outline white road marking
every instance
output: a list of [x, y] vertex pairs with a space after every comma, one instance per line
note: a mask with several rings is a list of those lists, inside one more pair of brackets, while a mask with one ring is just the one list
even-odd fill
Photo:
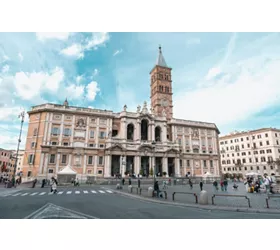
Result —
[[29, 196], [33, 196], [39, 193], [37, 192], [33, 193]]
[[67, 194], [71, 194], [73, 192], [71, 191], [67, 191], [66, 195]]
[[97, 192], [93, 190], [90, 192], [95, 193]]
[[80, 191], [75, 191], [75, 194], [80, 194]]
[[62, 194], [63, 192], [64, 191], [60, 191], [59, 193], [58, 191], [58, 195]]
[[17, 196], [21, 194], [22, 193], [17, 193], [13, 195], [11, 196]]
[[48, 195], [52, 195], [54, 193], [50, 192], [49, 191]]
[[38, 195], [43, 195], [47, 193], [45, 192], [43, 192]]
[[29, 194], [30, 193], [25, 193], [20, 196], [25, 196]]
[[106, 190], [106, 192], [110, 193], [114, 193], [112, 191], [108, 190]]
[[100, 190], [99, 189], [99, 193], [106, 193], [104, 191]]
[[86, 194], [88, 194], [88, 191], [84, 190], [83, 192]]

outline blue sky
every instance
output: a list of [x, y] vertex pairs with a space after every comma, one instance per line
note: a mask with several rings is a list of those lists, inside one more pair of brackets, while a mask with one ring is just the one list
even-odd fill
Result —
[[[130, 111], [136, 111], [137, 104], [142, 105], [145, 100], [149, 103], [149, 73], [155, 63], [158, 52], [158, 44], [162, 46], [163, 54], [168, 65], [172, 67], [173, 79], [174, 116], [177, 118], [215, 122], [223, 135], [235, 130], [245, 130], [263, 127], [279, 127], [280, 89], [280, 33], [275, 33], [0, 33], [0, 147], [7, 148], [16, 148], [17, 139], [20, 122], [17, 116], [22, 109], [29, 110], [31, 106], [47, 102], [62, 103], [67, 96], [71, 105], [109, 109], [119, 112], [125, 103]], [[24, 128], [22, 148], [24, 147], [28, 118], [26, 117]]]

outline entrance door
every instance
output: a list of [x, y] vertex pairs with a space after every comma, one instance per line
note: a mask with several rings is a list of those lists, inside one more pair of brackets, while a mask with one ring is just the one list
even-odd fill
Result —
[[143, 156], [145, 157], [141, 157], [141, 167], [140, 174], [143, 176], [147, 176], [148, 178], [149, 174], [149, 157], [147, 156]]
[[112, 155], [111, 168], [111, 176], [115, 176], [119, 174], [120, 174], [120, 156], [116, 155]]
[[175, 175], [175, 158], [173, 157], [169, 157], [168, 160], [168, 174], [170, 177], [174, 177]]

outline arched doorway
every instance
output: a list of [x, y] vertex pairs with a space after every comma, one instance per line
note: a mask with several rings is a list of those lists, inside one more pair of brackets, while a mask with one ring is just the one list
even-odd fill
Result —
[[112, 177], [116, 176], [120, 174], [120, 160], [121, 160], [119, 155], [112, 155], [111, 168], [111, 175]]
[[160, 142], [161, 140], [161, 128], [162, 127], [158, 126], [155, 128], [155, 140], [156, 142]]
[[127, 125], [127, 140], [133, 140], [134, 138], [134, 125], [131, 123]]
[[141, 122], [141, 140], [146, 141], [148, 140], [148, 121], [147, 119], [143, 119]]

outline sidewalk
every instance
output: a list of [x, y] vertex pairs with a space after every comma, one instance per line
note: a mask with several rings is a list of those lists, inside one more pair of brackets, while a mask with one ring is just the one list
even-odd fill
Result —
[[[269, 210], [266, 206], [266, 202], [267, 194], [257, 194], [247, 193], [243, 183], [240, 183], [238, 192], [232, 189], [232, 183], [228, 187], [228, 192], [214, 191], [212, 184], [205, 184], [202, 188], [208, 192], [208, 200], [209, 204], [208, 209], [216, 209], [219, 207], [223, 207], [223, 209], [234, 210], [238, 211], [243, 210], [248, 210], [260, 212], [274, 212], [280, 213], [280, 198], [274, 198], [269, 199]], [[133, 197], [144, 198], [150, 200], [163, 202], [167, 202], [173, 204], [177, 203], [190, 206], [205, 207], [197, 204], [196, 205], [194, 193], [195, 193], [199, 199], [200, 190], [199, 185], [194, 185], [192, 191], [188, 185], [180, 186], [168, 186], [167, 193], [167, 201], [163, 198], [154, 198], [148, 197], [148, 193], [147, 188], [153, 185], [141, 185], [142, 191], [141, 196], [137, 194], [136, 185], [131, 185], [135, 187], [132, 194], [128, 190], [128, 185], [125, 185], [122, 190], [117, 190], [115, 185], [108, 185], [108, 188], [120, 193], [127, 195], [133, 195]], [[214, 194], [217, 195], [222, 194], [225, 195], [241, 195], [246, 196], [250, 199], [251, 207], [250, 209], [248, 205], [248, 200], [244, 197], [222, 196], [216, 196], [214, 199], [214, 205], [212, 205], [212, 199], [211, 199]], [[173, 202], [172, 196], [174, 192], [181, 192], [192, 193], [190, 194], [175, 194], [175, 198]], [[162, 190], [162, 186], [160, 186], [160, 190]], [[280, 197], [279, 195], [275, 195], [276, 197]]]

